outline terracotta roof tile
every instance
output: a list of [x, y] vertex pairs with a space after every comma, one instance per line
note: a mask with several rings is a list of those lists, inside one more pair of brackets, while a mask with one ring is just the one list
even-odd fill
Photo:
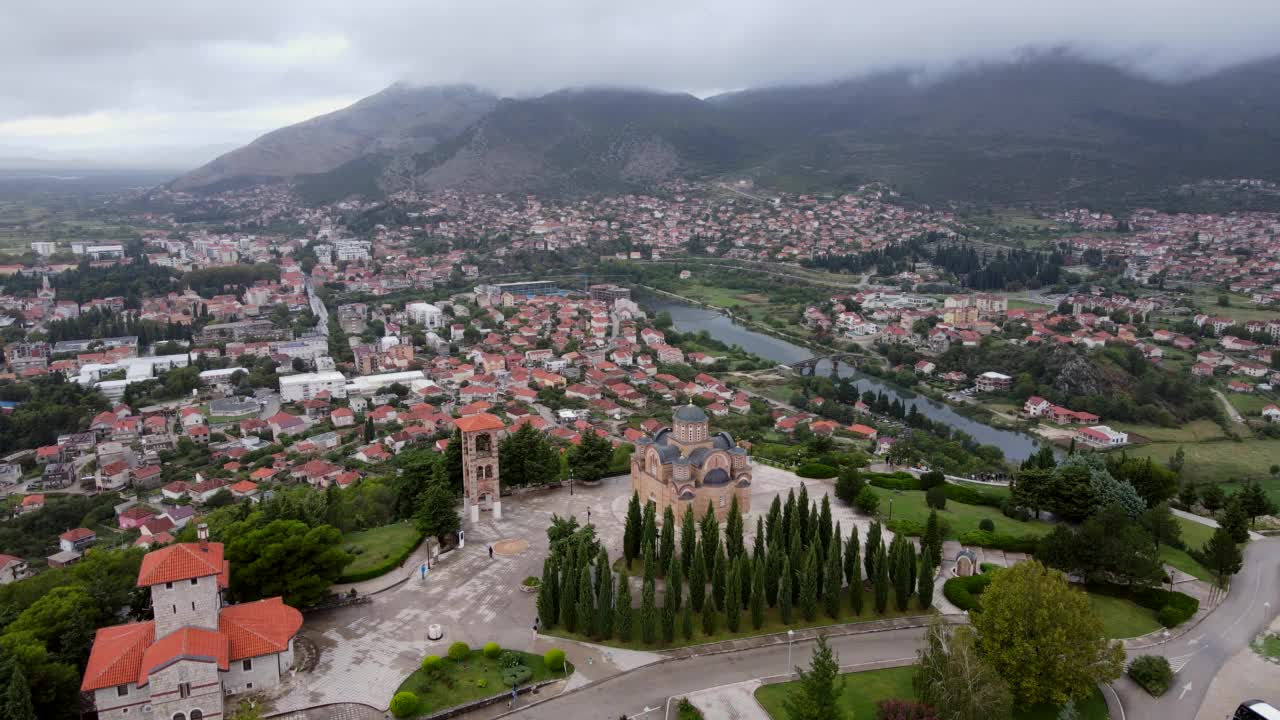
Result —
[[464, 432], [472, 432], [488, 430], [500, 430], [505, 428], [505, 424], [497, 416], [487, 413], [481, 413], [461, 418], [454, 421], [455, 425]]
[[286, 651], [290, 641], [300, 629], [303, 621], [301, 613], [296, 609], [284, 604], [280, 596], [259, 601], [223, 607], [219, 619], [219, 629], [229, 640], [231, 661]]
[[154, 625], [151, 621], [102, 628], [97, 631], [89, 660], [84, 673], [81, 690], [88, 691], [136, 682], [140, 673], [144, 654], [154, 639]]
[[147, 648], [141, 659], [141, 666], [137, 681], [140, 686], [147, 682], [149, 674], [157, 671], [177, 660], [184, 659], [191, 659], [216, 662], [219, 669], [226, 671], [229, 667], [229, 643], [227, 637], [221, 632], [192, 627], [184, 627], [167, 635]]
[[221, 543], [208, 542], [202, 547], [200, 543], [186, 543], [175, 545], [149, 553], [143, 559], [137, 582], [138, 587], [145, 587], [157, 584], [213, 575], [220, 575], [224, 572], [223, 547]]

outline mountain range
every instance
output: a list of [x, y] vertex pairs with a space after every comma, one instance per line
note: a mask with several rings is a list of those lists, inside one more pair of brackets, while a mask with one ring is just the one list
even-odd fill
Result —
[[644, 189], [674, 177], [751, 177], [769, 186], [794, 190], [839, 190], [872, 180], [890, 182], [907, 194], [927, 201], [1035, 202], [1113, 198], [1210, 178], [1251, 177], [1280, 180], [1280, 58], [1228, 68], [1210, 76], [1164, 83], [1108, 65], [1053, 54], [1019, 62], [973, 65], [927, 79], [908, 71], [884, 72], [832, 84], [754, 89], [702, 99], [686, 94], [603, 88], [565, 90], [530, 98], [500, 98], [471, 86], [417, 87], [394, 85], [347, 108], [270, 133], [172, 182], [176, 190], [212, 190], [260, 181], [294, 180], [307, 201], [328, 202], [352, 195], [375, 196], [401, 189], [576, 194]]

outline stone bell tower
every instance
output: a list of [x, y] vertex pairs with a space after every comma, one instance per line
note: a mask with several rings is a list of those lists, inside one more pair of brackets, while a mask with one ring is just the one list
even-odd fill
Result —
[[472, 523], [479, 522], [481, 509], [492, 511], [494, 519], [501, 519], [498, 441], [499, 432], [505, 429], [504, 423], [497, 417], [487, 412], [460, 418], [454, 422], [461, 432], [462, 442], [464, 501], [464, 516]]

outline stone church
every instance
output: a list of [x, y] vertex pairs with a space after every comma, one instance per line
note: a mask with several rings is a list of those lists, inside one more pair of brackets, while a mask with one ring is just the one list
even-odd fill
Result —
[[660, 515], [670, 506], [678, 519], [692, 505], [696, 516], [701, 517], [710, 501], [718, 520], [724, 521], [734, 495], [743, 514], [749, 512], [752, 476], [748, 451], [736, 445], [728, 432], [711, 433], [709, 419], [701, 408], [691, 404], [680, 407], [674, 412], [672, 426], [637, 441], [631, 460], [631, 483], [642, 503], [653, 500]]

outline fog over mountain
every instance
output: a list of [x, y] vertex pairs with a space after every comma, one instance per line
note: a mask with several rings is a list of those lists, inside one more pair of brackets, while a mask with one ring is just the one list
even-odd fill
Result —
[[979, 4], [929, 0], [898, 4], [858, 0], [709, 0], [698, 2], [601, 3], [576, 0], [407, 3], [379, 0], [357, 3], [317, 0], [200, 4], [129, 0], [108, 4], [72, 0], [62, 3], [9, 3], [0, 9], [0, 64], [11, 69], [0, 97], [0, 143], [23, 150], [15, 156], [73, 155], [95, 161], [138, 165], [142, 148], [149, 165], [191, 164], [203, 147], [203, 162], [217, 155], [208, 148], [238, 146], [276, 128], [332, 112], [399, 80], [421, 87], [470, 85], [502, 97], [531, 98], [568, 87], [621, 86], [707, 96], [747, 88], [824, 83], [896, 68], [909, 68], [916, 77], [933, 77], [959, 66], [1016, 59], [1032, 51], [1066, 47], [1073, 55], [1165, 80], [1202, 77], [1229, 66], [1268, 57], [1279, 49], [1280, 4], [1267, 0], [1078, 0], [988, 0]]

